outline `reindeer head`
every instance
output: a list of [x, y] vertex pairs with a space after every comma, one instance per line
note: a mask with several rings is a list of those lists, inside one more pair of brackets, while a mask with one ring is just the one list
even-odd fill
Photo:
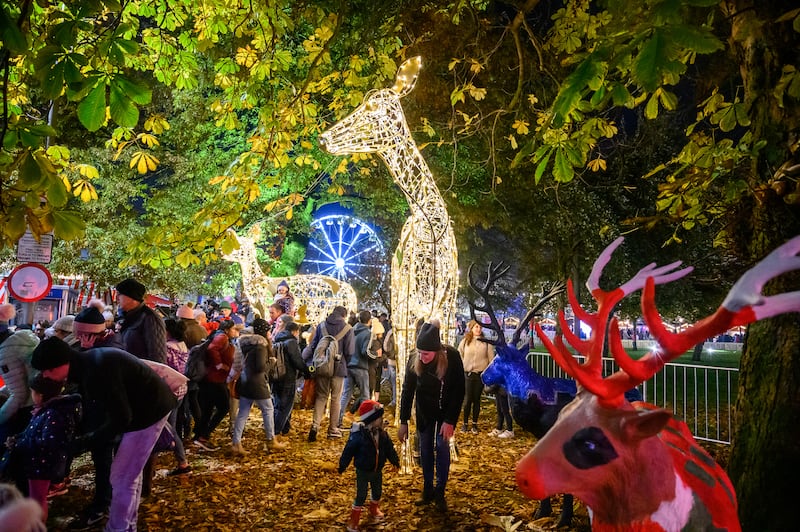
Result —
[[414, 88], [422, 61], [421, 57], [417, 56], [405, 61], [400, 67], [393, 88], [370, 91], [360, 106], [348, 116], [320, 135], [319, 141], [322, 147], [330, 153], [337, 155], [352, 153], [380, 153], [410, 136], [399, 99], [407, 94]]
[[[727, 475], [701, 448], [697, 447], [687, 426], [672, 419], [668, 411], [647, 405], [632, 406], [624, 397], [624, 392], [654, 375], [666, 364], [700, 341], [733, 327], [771, 316], [800, 309], [800, 291], [765, 298], [760, 291], [768, 280], [782, 273], [800, 268], [800, 237], [796, 237], [773, 252], [740, 278], [716, 312], [682, 333], [674, 334], [667, 331], [655, 308], [654, 285], [674, 281], [689, 273], [691, 268], [678, 269], [680, 262], [657, 268], [651, 264], [642, 269], [628, 282], [612, 291], [599, 289], [600, 277], [613, 252], [622, 242], [621, 238], [608, 246], [596, 261], [586, 285], [599, 305], [596, 313], [590, 313], [580, 308], [570, 284], [569, 299], [576, 316], [593, 328], [589, 339], [584, 341], [571, 333], [562, 312], [559, 317], [564, 336], [552, 342], [537, 325], [536, 332], [557, 363], [583, 386], [576, 399], [562, 410], [557, 423], [517, 465], [517, 483], [526, 496], [538, 499], [560, 492], [574, 493], [592, 509], [596, 522], [623, 528], [658, 523], [666, 530], [697, 529], [707, 521], [718, 529], [739, 530], [735, 495]], [[642, 308], [645, 321], [660, 348], [635, 361], [623, 349], [616, 319], [608, 320], [613, 308], [624, 296], [643, 288]], [[607, 336], [611, 353], [622, 369], [607, 378], [602, 377], [601, 357]], [[587, 357], [581, 365], [564, 345], [564, 338], [576, 350]]]

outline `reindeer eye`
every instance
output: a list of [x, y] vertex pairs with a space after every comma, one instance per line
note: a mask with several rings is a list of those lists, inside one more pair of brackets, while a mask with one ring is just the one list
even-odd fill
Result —
[[576, 432], [563, 446], [564, 457], [574, 466], [579, 469], [588, 469], [609, 463], [618, 456], [612, 444], [601, 429], [597, 427], [586, 427]]

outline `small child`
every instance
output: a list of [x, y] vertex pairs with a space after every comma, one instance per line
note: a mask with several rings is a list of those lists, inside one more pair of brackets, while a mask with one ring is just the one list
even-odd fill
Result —
[[69, 447], [75, 436], [82, 413], [81, 397], [77, 395], [61, 395], [63, 383], [45, 377], [37, 373], [30, 385], [34, 404], [31, 421], [21, 434], [8, 439], [7, 446], [14, 449], [14, 456], [19, 458], [22, 473], [27, 479], [30, 497], [41, 505], [43, 513], [43, 521], [46, 522], [48, 510], [47, 496], [51, 481], [62, 479], [67, 475], [66, 468], [69, 456]]
[[360, 421], [353, 424], [349, 438], [340, 458], [338, 470], [340, 474], [344, 472], [352, 459], [356, 470], [356, 495], [347, 526], [347, 532], [358, 532], [360, 517], [367, 494], [368, 487], [371, 487], [371, 499], [369, 505], [369, 523], [376, 523], [383, 520], [384, 515], [379, 508], [379, 502], [382, 492], [382, 469], [388, 459], [396, 468], [400, 467], [399, 457], [389, 436], [383, 429], [383, 405], [373, 400], [364, 400], [358, 410]]

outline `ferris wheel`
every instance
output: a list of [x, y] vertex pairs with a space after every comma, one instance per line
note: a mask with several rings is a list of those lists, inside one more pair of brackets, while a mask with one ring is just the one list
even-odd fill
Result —
[[306, 273], [314, 273], [331, 276], [344, 281], [358, 280], [368, 282], [367, 278], [382, 274], [386, 269], [386, 257], [383, 243], [371, 226], [361, 220], [347, 215], [336, 214], [321, 217], [312, 221], [310, 239], [305, 258], [300, 269]]

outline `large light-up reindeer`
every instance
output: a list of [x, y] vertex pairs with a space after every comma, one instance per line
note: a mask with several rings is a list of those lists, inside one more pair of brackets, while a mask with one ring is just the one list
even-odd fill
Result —
[[415, 320], [437, 318], [443, 323], [444, 340], [453, 342], [451, 327], [454, 322], [458, 281], [456, 242], [446, 206], [430, 171], [415, 143], [406, 122], [400, 100], [414, 88], [421, 65], [421, 57], [414, 57], [404, 62], [400, 67], [393, 87], [369, 92], [360, 106], [351, 114], [320, 135], [320, 145], [332, 154], [377, 153], [385, 162], [394, 180], [407, 199], [411, 214], [402, 228], [399, 244], [392, 258], [391, 279], [391, 303], [392, 319], [397, 345], [397, 373], [399, 387], [402, 383], [409, 354], [414, 348]]
[[258, 309], [262, 317], [267, 318], [267, 309], [273, 302], [278, 283], [284, 280], [288, 283], [295, 299], [296, 319], [303, 321], [303, 316], [311, 323], [316, 324], [321, 322], [328, 316], [335, 306], [341, 306], [353, 311], [357, 310], [357, 297], [351, 285], [332, 277], [321, 275], [297, 275], [285, 277], [270, 277], [264, 274], [257, 263], [256, 242], [260, 236], [260, 229], [255, 224], [246, 235], [236, 235], [240, 248], [228, 254], [224, 254], [223, 258], [231, 262], [237, 262], [241, 267], [244, 292], [254, 308]]
[[[684, 353], [697, 342], [735, 327], [783, 313], [800, 310], [800, 291], [766, 297], [760, 292], [767, 281], [785, 272], [800, 269], [800, 237], [796, 237], [769, 254], [737, 281], [717, 311], [685, 331], [673, 335], [664, 325], [655, 306], [655, 285], [675, 281], [692, 271], [691, 267], [679, 269], [680, 261], [659, 268], [650, 263], [622, 286], [607, 292], [598, 285], [604, 268], [623, 239], [617, 239], [600, 254], [586, 283], [598, 305], [597, 313], [582, 310], [569, 284], [568, 294], [575, 316], [593, 328], [590, 337], [583, 341], [570, 331], [562, 311], [559, 316], [563, 336], [551, 341], [537, 324], [536, 332], [557, 363], [583, 386], [575, 400], [563, 409], [557, 423], [516, 466], [517, 483], [524, 494], [537, 500], [557, 492], [572, 492], [591, 508], [593, 530], [629, 530], [676, 531], [689, 530], [740, 531], [736, 496], [727, 474], [695, 442], [686, 424], [673, 418], [669, 411], [644, 403], [628, 403], [623, 392], [655, 375], [666, 363]], [[641, 288], [643, 317], [659, 348], [634, 361], [623, 348], [616, 318], [608, 320], [618, 301]], [[601, 357], [606, 336], [611, 354], [622, 369], [603, 379]], [[587, 358], [581, 365], [567, 348], [563, 340]]]
[[[538, 440], [553, 426], [562, 408], [574, 399], [577, 391], [575, 381], [570, 379], [548, 378], [535, 371], [527, 360], [529, 344], [519, 347], [521, 334], [546, 303], [565, 291], [564, 282], [557, 283], [545, 290], [540, 298], [520, 322], [509, 343], [505, 342], [505, 336], [492, 305], [490, 293], [496, 282], [508, 272], [510, 267], [501, 262], [496, 265], [490, 262], [483, 287], [474, 281], [472, 273], [474, 264], [470, 266], [467, 276], [468, 284], [482, 299], [483, 303], [469, 301], [472, 319], [480, 323], [476, 316], [475, 310], [484, 312], [489, 317], [489, 323], [482, 323], [483, 327], [495, 332], [495, 338], [479, 338], [494, 345], [496, 356], [482, 374], [482, 381], [489, 386], [500, 386], [508, 393], [509, 403], [514, 421], [524, 430], [531, 432]], [[558, 528], [571, 525], [573, 514], [573, 495], [565, 494], [562, 508], [562, 512], [557, 524]], [[533, 519], [546, 517], [552, 515], [552, 505], [549, 496], [541, 500]]]

